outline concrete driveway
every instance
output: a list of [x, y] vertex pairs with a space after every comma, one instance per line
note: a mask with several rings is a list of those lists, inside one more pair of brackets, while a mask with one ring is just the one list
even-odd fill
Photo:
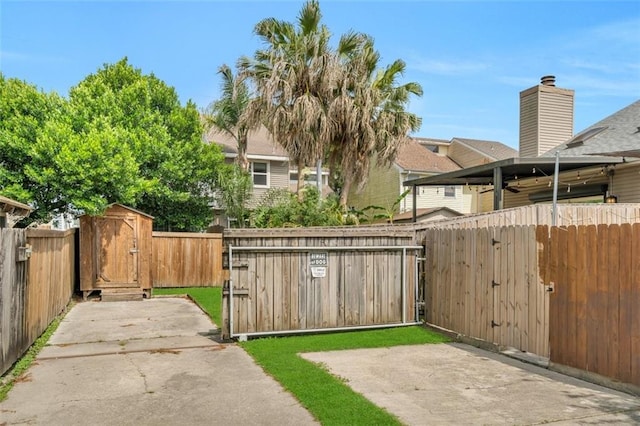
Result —
[[[220, 344], [215, 341], [216, 329], [207, 316], [190, 300], [178, 298], [156, 298], [139, 302], [83, 302], [73, 307], [27, 374], [10, 392], [7, 400], [0, 404], [0, 425], [257, 425], [303, 425], [315, 423], [311, 415], [276, 382], [262, 371], [242, 349], [233, 344]], [[345, 379], [347, 384], [409, 425], [456, 424], [640, 424], [640, 399], [462, 344], [438, 344], [303, 354], [306, 359], [323, 364], [333, 373]]]
[[77, 304], [72, 308], [26, 375], [10, 392], [8, 398], [0, 404], [0, 425], [196, 425], [227, 424], [302, 425], [315, 423], [311, 415], [273, 379], [262, 371], [242, 349], [232, 344], [220, 344], [213, 340], [216, 327], [202, 311], [190, 300], [178, 298], [156, 298], [139, 302], [86, 302]]
[[438, 344], [434, 345], [402, 346], [389, 348], [326, 352], [303, 354], [304, 358], [322, 364], [334, 374], [344, 379], [348, 385], [377, 405], [383, 407], [409, 425], [472, 424], [486, 425], [501, 424], [611, 424], [640, 424], [640, 399], [632, 396], [595, 385], [497, 354], [485, 351], [463, 344]]

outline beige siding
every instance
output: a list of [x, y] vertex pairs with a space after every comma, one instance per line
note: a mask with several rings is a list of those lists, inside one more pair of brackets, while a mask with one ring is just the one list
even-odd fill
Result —
[[573, 120], [574, 102], [573, 91], [570, 91], [542, 86], [546, 88], [540, 92], [540, 112], [539, 148], [538, 155], [542, 154], [567, 141], [573, 136]]
[[573, 134], [574, 100], [574, 91], [555, 87], [538, 85], [520, 93], [520, 157], [535, 157], [570, 139]]
[[[472, 196], [470, 192], [463, 191], [464, 186], [456, 186], [456, 197], [445, 197], [443, 187], [428, 186], [418, 187], [417, 205], [417, 209], [444, 207], [447, 207], [464, 214], [467, 214], [471, 212], [471, 208]], [[408, 195], [405, 212], [412, 208], [411, 202], [412, 200]]]
[[[285, 161], [270, 161], [269, 172], [269, 188], [258, 187], [254, 187], [253, 190], [252, 198], [249, 204], [250, 209], [256, 207], [264, 195], [272, 188], [278, 188], [289, 189], [289, 163]], [[262, 160], [253, 160], [259, 162]]]
[[449, 148], [449, 157], [459, 165], [464, 168], [476, 166], [489, 163], [491, 160], [487, 158], [487, 156], [459, 142], [454, 139]]
[[520, 130], [519, 141], [520, 139], [519, 154], [522, 157], [533, 157], [538, 155], [538, 93], [527, 91], [520, 94]]
[[270, 188], [289, 188], [289, 163], [285, 161], [270, 161]]
[[[400, 173], [397, 167], [393, 165], [387, 168], [371, 166], [370, 169], [368, 182], [364, 188], [359, 193], [354, 187], [349, 195], [349, 205], [359, 209], [364, 208], [368, 206], [375, 205], [387, 208], [391, 207], [404, 189], [401, 186], [401, 178]], [[409, 194], [406, 199], [412, 197]]]
[[640, 203], [640, 160], [632, 163], [616, 166], [615, 173], [613, 179], [613, 185], [610, 189], [615, 196], [616, 194], [619, 203]]
[[479, 207], [478, 213], [487, 212], [493, 211], [493, 192], [491, 191], [486, 192], [482, 193], [482, 192], [489, 188], [485, 187], [478, 187]]

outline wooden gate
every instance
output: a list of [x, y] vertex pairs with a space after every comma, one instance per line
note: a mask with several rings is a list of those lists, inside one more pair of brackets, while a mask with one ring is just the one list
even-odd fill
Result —
[[633, 392], [640, 393], [640, 224], [552, 227], [549, 241], [545, 245], [543, 270], [546, 282], [554, 283], [554, 290], [550, 297], [550, 362], [594, 373], [636, 386]]
[[234, 337], [323, 331], [353, 328], [385, 327], [418, 323], [417, 299], [417, 262], [422, 254], [422, 247], [413, 244], [413, 230], [378, 229], [346, 228], [243, 230], [226, 230], [224, 236], [229, 258], [230, 280], [223, 293], [223, 337]]
[[548, 357], [548, 292], [538, 273], [538, 245], [535, 226], [511, 226], [473, 229], [427, 229], [422, 232], [427, 253], [427, 261], [425, 275], [425, 305], [427, 322], [463, 335], [493, 343], [501, 347], [510, 347]]

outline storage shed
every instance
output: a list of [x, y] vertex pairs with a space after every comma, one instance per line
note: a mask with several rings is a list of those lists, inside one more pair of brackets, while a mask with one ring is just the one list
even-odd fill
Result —
[[84, 215], [80, 217], [80, 289], [85, 300], [93, 291], [99, 291], [103, 300], [139, 300], [150, 295], [152, 286], [151, 269], [152, 243], [152, 216], [120, 204], [113, 204], [108, 207], [103, 216], [94, 216]]

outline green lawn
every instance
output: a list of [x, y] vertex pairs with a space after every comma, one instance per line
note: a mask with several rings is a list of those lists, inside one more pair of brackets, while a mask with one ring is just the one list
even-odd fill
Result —
[[[251, 340], [240, 344], [266, 372], [280, 382], [283, 387], [294, 395], [307, 410], [324, 425], [397, 425], [402, 424], [396, 417], [372, 403], [360, 394], [353, 391], [341, 378], [334, 376], [321, 366], [304, 360], [299, 353], [366, 348], [377, 348], [404, 345], [447, 342], [447, 338], [417, 325], [394, 328], [284, 337], [274, 337]], [[209, 315], [217, 325], [221, 324], [221, 287], [216, 287], [208, 288], [189, 288], [153, 289], [153, 295], [189, 294]]]
[[185, 288], [154, 288], [152, 292], [153, 295], [181, 295], [188, 294], [210, 317], [216, 325], [220, 328], [222, 324], [222, 313], [221, 309], [222, 301], [222, 287], [187, 287]]
[[437, 343], [448, 341], [445, 337], [427, 330], [419, 326], [289, 337], [267, 338], [240, 343], [242, 347], [271, 375], [289, 391], [324, 425], [391, 425], [400, 424], [398, 419], [351, 389], [343, 380], [332, 375], [323, 368], [300, 357], [298, 353], [365, 348], [375, 348], [414, 344]]

